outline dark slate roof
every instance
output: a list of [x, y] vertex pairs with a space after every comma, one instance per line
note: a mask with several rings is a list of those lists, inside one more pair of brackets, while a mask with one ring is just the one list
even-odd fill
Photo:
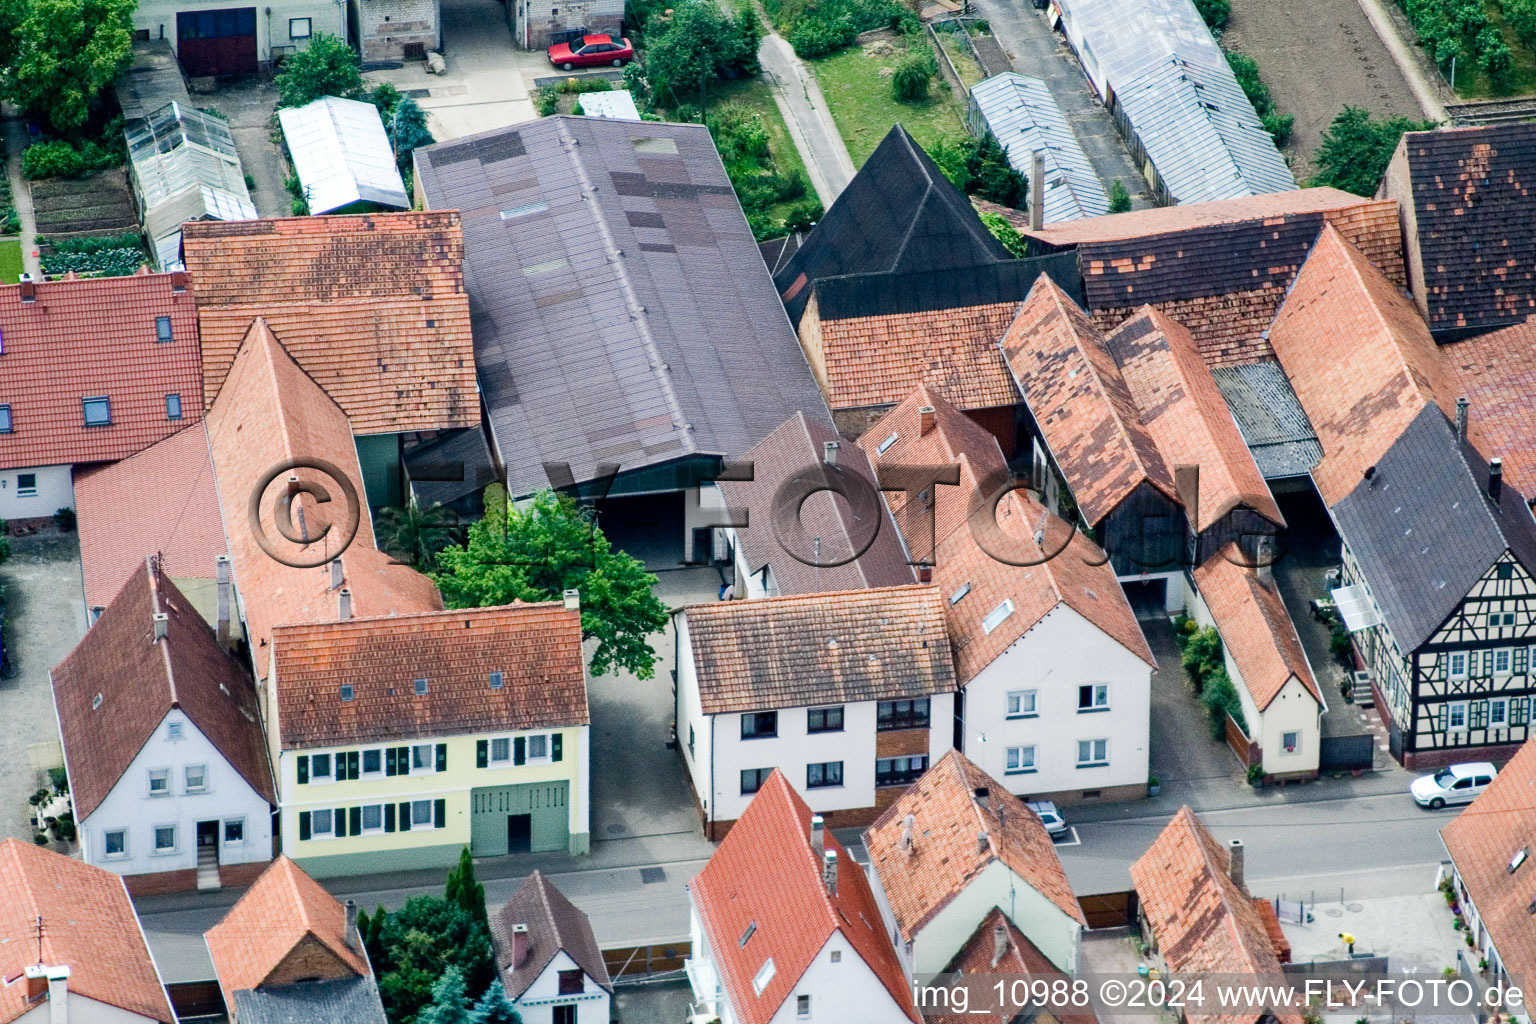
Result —
[[1331, 509], [1342, 536], [1357, 558], [1375, 601], [1401, 649], [1406, 653], [1424, 643], [1507, 548], [1529, 570], [1536, 568], [1536, 523], [1519, 492], [1506, 481], [1497, 503], [1487, 497], [1488, 469], [1483, 457], [1468, 443], [1458, 443], [1448, 420], [1435, 404], [1426, 404], [1378, 463], [1372, 481], [1363, 480]]
[[477, 492], [497, 479], [496, 469], [482, 426], [446, 431], [439, 436], [406, 451], [404, 461], [410, 481], [412, 496], [424, 507], [436, 503], [447, 504], [467, 495]]
[[1309, 421], [1283, 370], [1275, 360], [1242, 365], [1212, 368], [1212, 374], [1264, 478], [1268, 480], [1307, 475], [1322, 459], [1322, 448]]
[[591, 481], [601, 463], [616, 463], [625, 471], [695, 456], [738, 456], [797, 410], [825, 420], [825, 407], [707, 130], [702, 126], [554, 116], [416, 151], [417, 179], [431, 209], [460, 209], [465, 241], [464, 268], [482, 396], [513, 495], [550, 485], [543, 464], [568, 462], [576, 482]]
[[759, 243], [758, 247], [771, 274], [773, 274], [797, 252], [804, 240], [805, 234], [801, 232], [797, 232], [780, 238], [767, 240]]
[[984, 226], [966, 198], [948, 180], [934, 162], [900, 125], [894, 126], [792, 257], [774, 275], [774, 282], [792, 319], [797, 323], [809, 297], [809, 284], [825, 277], [860, 273], [950, 270], [1009, 260], [1009, 254]]
[[[756, 572], [768, 564], [781, 595], [790, 595], [908, 584], [916, 582], [899, 534], [875, 486], [875, 473], [864, 450], [851, 442], [842, 443], [835, 466], [824, 466], [824, 443], [839, 440], [837, 431], [796, 414], [746, 453], [755, 468], [752, 481], [718, 481], [716, 485], [734, 517], [747, 516], [748, 525], [735, 531], [749, 571]], [[806, 534], [821, 540], [819, 567], [792, 555], [780, 538], [791, 520], [784, 514], [776, 514], [775, 499], [781, 488], [794, 488], [796, 479], [819, 490], [796, 504], [798, 519]], [[843, 474], [857, 474], [869, 483], [864, 495], [875, 499], [869, 504], [850, 502], [821, 487]], [[856, 545], [868, 544], [855, 556]]]
[[[517, 1000], [562, 950], [598, 985], [611, 992], [613, 986], [587, 916], [573, 904], [539, 871], [535, 870], [505, 904], [491, 915], [489, 921], [497, 969], [508, 999]], [[519, 924], [527, 925], [529, 949], [521, 963], [514, 962], [513, 927]]]
[[1027, 259], [1015, 259], [968, 268], [962, 273], [936, 274], [923, 270], [895, 273], [853, 274], [820, 278], [814, 282], [818, 313], [822, 321], [947, 310], [1004, 302], [1022, 302], [1041, 273], [1048, 274], [1076, 303], [1084, 304], [1083, 282], [1075, 250]]
[[1536, 123], [1510, 123], [1490, 126], [1408, 133], [1404, 136], [1430, 326], [1435, 333], [1507, 324], [1536, 314], [1536, 235], [1529, 230], [1530, 190], [1536, 186]]
[[240, 990], [234, 994], [234, 1014], [241, 1024], [387, 1024], [376, 983], [371, 976], [345, 979], [305, 982], [267, 988]]

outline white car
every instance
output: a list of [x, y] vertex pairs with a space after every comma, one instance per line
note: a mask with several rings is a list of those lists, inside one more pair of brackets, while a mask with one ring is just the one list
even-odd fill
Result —
[[1040, 819], [1050, 837], [1056, 839], [1066, 834], [1068, 830], [1068, 825], [1052, 801], [1034, 801], [1026, 804]]
[[1420, 777], [1411, 784], [1410, 791], [1416, 803], [1421, 806], [1437, 809], [1449, 804], [1468, 804], [1484, 791], [1497, 775], [1497, 770], [1493, 764], [1485, 762], [1450, 765], [1433, 774]]

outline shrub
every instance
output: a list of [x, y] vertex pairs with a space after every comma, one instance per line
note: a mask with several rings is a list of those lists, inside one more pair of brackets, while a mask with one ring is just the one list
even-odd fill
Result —
[[64, 507], [55, 511], [54, 516], [57, 527], [64, 532], [73, 532], [76, 527], [76, 512], [73, 508]]
[[1021, 208], [1027, 194], [1027, 179], [1008, 162], [1006, 154], [989, 132], [979, 137], [966, 137], [963, 141], [942, 143], [934, 148], [930, 154], [952, 183], [965, 194], [972, 195], [1013, 208]]
[[1498, 29], [1492, 26], [1487, 26], [1480, 31], [1476, 38], [1476, 45], [1478, 65], [1487, 73], [1491, 82], [1498, 88], [1503, 88], [1508, 85], [1513, 72], [1513, 59], [1510, 49]]
[[788, 208], [784, 219], [783, 230], [785, 234], [808, 231], [823, 217], [824, 209], [817, 199], [806, 199]]
[[1213, 32], [1218, 33], [1223, 30], [1230, 16], [1230, 0], [1194, 0], [1196, 7], [1205, 23]]
[[253, 175], [249, 173], [244, 173], [244, 181], [248, 191], [252, 191], [256, 190], [256, 181]]
[[768, 0], [764, 7], [801, 59], [810, 59], [831, 54], [851, 44], [859, 33], [881, 28], [898, 29], [909, 35], [921, 32], [921, 25], [913, 11], [895, 0]]
[[794, 24], [787, 33], [786, 38], [798, 56], [803, 59], [811, 59], [832, 54], [844, 48], [853, 42], [859, 31], [849, 17], [844, 15], [831, 19], [809, 19]]
[[988, 211], [980, 214], [981, 221], [996, 238], [1001, 242], [1011, 255], [1017, 258], [1024, 258], [1028, 256], [1027, 242], [1020, 232], [1016, 230], [1008, 220], [998, 213]]
[[1224, 738], [1226, 717], [1230, 716], [1246, 734], [1248, 730], [1243, 714], [1240, 699], [1233, 684], [1224, 667], [1218, 667], [1207, 675], [1206, 684], [1201, 694], [1201, 701], [1207, 709], [1210, 718], [1212, 739], [1220, 740]]
[[1214, 676], [1217, 671], [1225, 672], [1220, 636], [1214, 627], [1208, 626], [1183, 635], [1181, 664], [1189, 674], [1197, 692], [1202, 692], [1209, 678]]
[[23, 175], [29, 179], [56, 177], [68, 178], [76, 177], [122, 165], [125, 155], [120, 146], [116, 148], [87, 139], [73, 142], [62, 139], [33, 143], [24, 151], [22, 162]]
[[309, 208], [305, 199], [293, 199], [290, 205], [291, 214], [294, 216], [309, 216]]
[[929, 96], [931, 79], [936, 69], [933, 54], [915, 50], [907, 52], [898, 62], [891, 80], [892, 97], [899, 102], [912, 103], [926, 100]]
[[537, 114], [542, 117], [554, 115], [557, 111], [559, 94], [556, 89], [540, 87], [534, 90], [531, 96]]
[[67, 771], [63, 765], [49, 767], [48, 772], [50, 784], [54, 792], [60, 794], [68, 793], [69, 789]]
[[1429, 130], [1435, 127], [1434, 122], [1397, 117], [1374, 121], [1365, 109], [1346, 106], [1335, 118], [1324, 136], [1316, 157], [1320, 172], [1309, 183], [1315, 186], [1331, 186], [1363, 196], [1371, 196], [1403, 132]]
[[1109, 195], [1109, 213], [1119, 213], [1128, 212], [1131, 208], [1131, 198], [1122, 182], [1117, 179], [1112, 183]]
[[346, 98], [354, 97], [362, 91], [362, 82], [357, 55], [345, 41], [324, 32], [317, 32], [304, 49], [286, 60], [276, 77], [280, 107], [302, 106], [324, 96], [331, 95]]
[[1261, 122], [1266, 131], [1270, 133], [1276, 145], [1281, 146], [1287, 142], [1291, 136], [1294, 123], [1294, 116], [1289, 114], [1268, 113], [1261, 116]]

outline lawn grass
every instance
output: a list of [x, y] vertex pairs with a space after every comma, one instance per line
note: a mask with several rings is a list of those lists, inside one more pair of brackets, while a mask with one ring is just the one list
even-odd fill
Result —
[[900, 57], [900, 52], [884, 56], [869, 56], [862, 47], [851, 47], [837, 54], [809, 62], [856, 168], [862, 165], [895, 123], [900, 123], [920, 145], [931, 151], [942, 140], [964, 138], [965, 131], [955, 98], [940, 76], [935, 76], [928, 100], [920, 103], [898, 103], [892, 98], [890, 77], [879, 74], [882, 67], [893, 67]]
[[[810, 182], [802, 159], [772, 94], [771, 88], [761, 76], [751, 78], [718, 82], [711, 86], [707, 98], [710, 105], [725, 102], [736, 102], [749, 106], [761, 115], [770, 137], [770, 156], [776, 173], [786, 176], [797, 174], [805, 178], [808, 186]], [[782, 215], [782, 210], [775, 210], [776, 215]]]
[[972, 54], [968, 45], [958, 32], [938, 32], [937, 36], [954, 66], [963, 84], [969, 89], [981, 81], [984, 77], [981, 67]]
[[12, 284], [17, 282], [24, 268], [21, 244], [18, 239], [8, 241], [0, 241], [0, 284]]

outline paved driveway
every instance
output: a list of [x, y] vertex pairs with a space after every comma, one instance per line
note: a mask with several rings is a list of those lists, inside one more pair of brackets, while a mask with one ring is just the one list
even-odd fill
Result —
[[27, 797], [45, 782], [45, 768], [63, 763], [57, 755], [41, 758], [40, 768], [32, 768], [36, 745], [58, 745], [58, 733], [49, 678], [50, 668], [67, 655], [84, 633], [82, 586], [78, 542], [74, 534], [47, 534], [12, 539], [12, 556], [0, 568], [0, 586], [6, 591], [6, 639], [16, 671], [11, 677], [0, 679], [0, 712], [7, 726], [0, 733], [0, 837], [32, 838]]
[[1181, 801], [1189, 802], [1193, 795], [1211, 787], [1241, 782], [1242, 774], [1236, 758], [1224, 743], [1211, 738], [1208, 714], [1196, 696], [1181, 663], [1181, 657], [1171, 622], [1165, 617], [1140, 621], [1159, 666], [1152, 676], [1151, 739], [1151, 774], [1159, 779], [1164, 793], [1178, 796]]

